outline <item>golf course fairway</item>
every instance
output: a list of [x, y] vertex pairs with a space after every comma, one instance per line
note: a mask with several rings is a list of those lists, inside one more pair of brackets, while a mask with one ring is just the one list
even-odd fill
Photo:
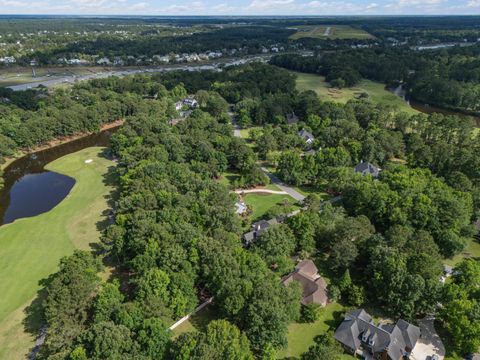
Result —
[[38, 283], [58, 269], [59, 260], [63, 257], [72, 254], [75, 249], [89, 249], [91, 244], [99, 241], [101, 230], [100, 224], [107, 221], [108, 200], [113, 189], [111, 182], [107, 180], [108, 171], [115, 163], [102, 155], [104, 148], [98, 147], [90, 147], [58, 159], [47, 165], [46, 169], [67, 175], [75, 179], [76, 183], [66, 198], [50, 211], [34, 217], [19, 219], [12, 223], [0, 227], [0, 359], [24, 359], [34, 344], [35, 338], [25, 330], [25, 310], [36, 297], [38, 291], [42, 286]]

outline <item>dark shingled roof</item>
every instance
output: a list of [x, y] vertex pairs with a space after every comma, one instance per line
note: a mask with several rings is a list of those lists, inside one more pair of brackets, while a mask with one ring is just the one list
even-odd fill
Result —
[[361, 309], [346, 313], [343, 323], [337, 329], [334, 335], [335, 339], [353, 351], [360, 349], [361, 347], [372, 354], [381, 354], [386, 352], [390, 360], [398, 360], [402, 359], [404, 355], [411, 352], [420, 336], [420, 329], [417, 327], [401, 319], [394, 325], [387, 325], [379, 326], [375, 325], [370, 315]]
[[302, 130], [298, 132], [298, 136], [302, 137], [305, 141], [312, 141], [314, 140], [314, 136], [309, 132], [304, 129], [302, 129]]
[[361, 175], [369, 174], [374, 178], [378, 177], [381, 170], [381, 169], [375, 166], [369, 162], [365, 162], [361, 161], [356, 167], [355, 165], [354, 171], [363, 174]]
[[289, 114], [287, 114], [286, 119], [288, 124], [294, 124], [298, 123], [299, 119], [297, 115], [293, 112]]

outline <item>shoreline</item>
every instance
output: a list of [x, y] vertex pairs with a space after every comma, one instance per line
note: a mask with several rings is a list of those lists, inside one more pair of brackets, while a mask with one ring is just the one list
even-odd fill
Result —
[[36, 146], [32, 148], [28, 149], [22, 149], [18, 151], [17, 155], [10, 157], [6, 157], [4, 163], [0, 165], [0, 170], [5, 170], [9, 166], [15, 161], [27, 155], [53, 148], [82, 138], [93, 134], [98, 133], [114, 128], [118, 127], [124, 124], [126, 120], [122, 119], [110, 123], [104, 124], [98, 131], [94, 132], [88, 132], [80, 133], [69, 136], [56, 138], [51, 140], [44, 144]]

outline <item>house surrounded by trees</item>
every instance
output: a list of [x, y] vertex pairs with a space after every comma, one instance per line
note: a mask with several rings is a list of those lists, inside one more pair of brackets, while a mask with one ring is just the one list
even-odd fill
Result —
[[363, 309], [359, 309], [347, 313], [344, 320], [337, 329], [334, 334], [335, 339], [340, 342], [346, 351], [352, 354], [368, 355], [380, 360], [400, 360], [409, 357], [420, 336], [420, 329], [417, 327], [401, 319], [399, 319], [395, 325], [391, 324], [376, 325], [373, 321], [372, 317]]
[[282, 279], [282, 283], [287, 286], [293, 281], [298, 281], [301, 285], [303, 293], [301, 301], [302, 305], [315, 304], [326, 306], [328, 301], [327, 283], [325, 281], [319, 274], [317, 268], [312, 260], [303, 260], [296, 266], [294, 271]]

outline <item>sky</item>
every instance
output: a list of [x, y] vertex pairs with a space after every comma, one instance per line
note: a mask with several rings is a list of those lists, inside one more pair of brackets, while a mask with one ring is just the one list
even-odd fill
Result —
[[58, 14], [81, 15], [411, 15], [425, 15], [434, 14], [447, 15], [460, 14], [475, 15], [480, 14], [480, 0], [0, 0], [0, 14]]

